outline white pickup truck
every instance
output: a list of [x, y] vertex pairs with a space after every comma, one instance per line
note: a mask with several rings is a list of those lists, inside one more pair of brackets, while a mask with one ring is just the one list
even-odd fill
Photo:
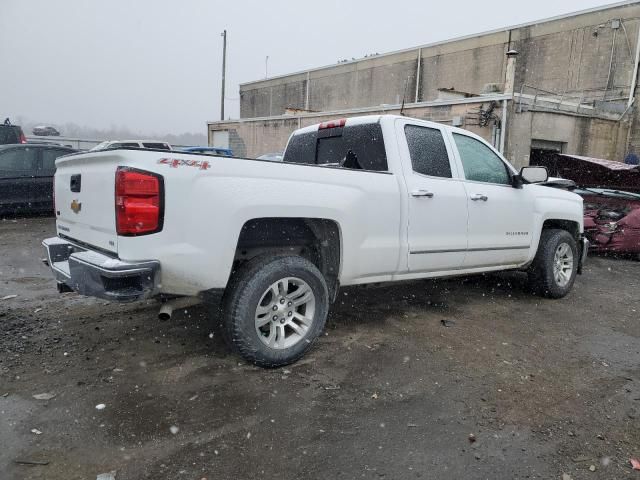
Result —
[[532, 288], [541, 295], [557, 299], [569, 293], [589, 247], [583, 235], [582, 198], [573, 193], [537, 184], [548, 180], [545, 168], [525, 167], [518, 173], [492, 146], [468, 131], [400, 116], [383, 115], [341, 119], [297, 130], [291, 136], [282, 162], [210, 156], [146, 149], [114, 149], [59, 157], [54, 186], [58, 236], [44, 240], [48, 260], [61, 291], [70, 290], [119, 302], [154, 297], [170, 302], [164, 308], [214, 298], [208, 293], [223, 292], [224, 330], [229, 344], [245, 358], [261, 366], [276, 367], [299, 359], [323, 330], [329, 308], [340, 286], [513, 270], [527, 271]]

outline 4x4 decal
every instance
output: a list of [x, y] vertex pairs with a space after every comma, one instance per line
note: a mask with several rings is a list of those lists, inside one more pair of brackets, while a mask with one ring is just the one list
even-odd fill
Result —
[[186, 159], [167, 158], [163, 158], [157, 161], [158, 164], [164, 164], [168, 165], [173, 168], [177, 168], [181, 166], [196, 167], [202, 170], [208, 170], [211, 166], [209, 161], [192, 160]]

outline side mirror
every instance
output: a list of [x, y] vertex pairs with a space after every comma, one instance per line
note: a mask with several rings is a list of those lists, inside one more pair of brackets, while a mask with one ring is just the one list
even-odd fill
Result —
[[527, 167], [522, 167], [519, 175], [524, 183], [542, 183], [547, 181], [549, 177], [546, 167], [532, 166]]

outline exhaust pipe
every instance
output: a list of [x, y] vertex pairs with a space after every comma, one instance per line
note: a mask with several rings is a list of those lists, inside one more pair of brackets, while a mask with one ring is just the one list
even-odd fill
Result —
[[173, 299], [166, 302], [162, 305], [159, 311], [158, 316], [159, 320], [164, 321], [170, 320], [172, 316], [174, 310], [186, 308], [202, 303], [202, 300], [198, 297], [192, 297], [182, 297]]

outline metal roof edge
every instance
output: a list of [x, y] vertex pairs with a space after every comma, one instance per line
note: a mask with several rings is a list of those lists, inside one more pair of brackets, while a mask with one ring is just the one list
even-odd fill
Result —
[[314, 72], [336, 67], [348, 65], [367, 60], [373, 59], [410, 52], [416, 50], [438, 46], [446, 44], [490, 35], [498, 33], [503, 33], [512, 30], [574, 17], [578, 16], [621, 7], [640, 3], [640, 0], [626, 0], [618, 2], [550, 17], [491, 30], [438, 41], [409, 48], [384, 53], [369, 57], [352, 60], [341, 63], [330, 64], [319, 67], [292, 72], [263, 79], [239, 83], [239, 87], [266, 82], [273, 80]]
[[[308, 118], [358, 113], [377, 112], [383, 112], [401, 109], [402, 104], [382, 104], [377, 106], [338, 110], [308, 113], [297, 115], [284, 115], [261, 117], [245, 118], [222, 121], [207, 121], [207, 125], [235, 123], [244, 123], [275, 120], [291, 120], [299, 118]], [[424, 107], [456, 105], [464, 104], [481, 103], [489, 101], [513, 100], [512, 94], [492, 94], [458, 99], [442, 100], [435, 100], [413, 103], [405, 103], [404, 109], [407, 110]]]

